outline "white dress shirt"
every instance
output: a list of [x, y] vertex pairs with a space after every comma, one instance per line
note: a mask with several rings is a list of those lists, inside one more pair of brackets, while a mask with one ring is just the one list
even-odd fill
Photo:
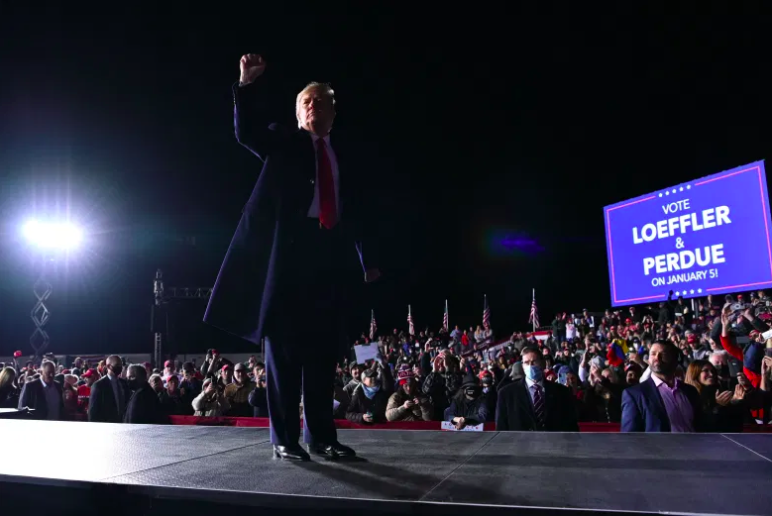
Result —
[[[327, 154], [329, 158], [332, 170], [335, 192], [335, 196], [337, 212], [337, 220], [341, 221], [341, 206], [339, 192], [339, 173], [337, 161], [335, 153], [330, 144], [330, 138], [329, 134], [323, 138], [326, 145]], [[319, 218], [319, 167], [317, 158], [316, 163], [316, 175], [314, 195], [308, 214], [308, 218]], [[317, 146], [318, 136], [310, 132], [315, 156], [318, 156]]]

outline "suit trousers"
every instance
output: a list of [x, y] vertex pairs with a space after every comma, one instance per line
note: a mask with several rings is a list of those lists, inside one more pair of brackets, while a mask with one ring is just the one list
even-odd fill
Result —
[[278, 284], [277, 301], [272, 310], [266, 333], [265, 352], [268, 410], [271, 422], [271, 442], [276, 445], [293, 446], [299, 441], [301, 392], [304, 412], [304, 441], [308, 443], [330, 443], [338, 441], [333, 418], [333, 384], [341, 334], [341, 304], [343, 300], [342, 263], [342, 236], [338, 227], [330, 230], [319, 227], [319, 220], [308, 218], [293, 239], [292, 260], [282, 264]]

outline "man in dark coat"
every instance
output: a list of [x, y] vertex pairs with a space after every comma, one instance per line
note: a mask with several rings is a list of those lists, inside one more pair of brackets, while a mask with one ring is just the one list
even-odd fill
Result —
[[123, 369], [122, 360], [115, 354], [106, 359], [107, 374], [92, 385], [89, 399], [88, 416], [89, 422], [119, 423], [123, 422], [126, 405], [130, 396], [130, 391], [126, 380], [119, 377]]
[[62, 385], [54, 381], [55, 364], [48, 360], [43, 360], [41, 367], [41, 378], [25, 383], [20, 396], [18, 408], [21, 410], [27, 407], [34, 410], [33, 418], [43, 420], [63, 420], [64, 412]]
[[264, 164], [218, 275], [203, 321], [257, 344], [265, 337], [268, 407], [271, 420], [271, 438], [277, 458], [308, 461], [309, 455], [298, 445], [300, 421], [298, 408], [302, 386], [304, 412], [304, 439], [311, 452], [334, 458], [354, 455], [353, 450], [339, 444], [333, 420], [330, 393], [334, 378], [336, 357], [346, 344], [345, 329], [346, 304], [351, 300], [350, 284], [373, 281], [379, 274], [377, 269], [366, 268], [361, 240], [363, 213], [355, 204], [366, 196], [354, 187], [350, 169], [346, 168], [343, 155], [335, 152], [329, 137], [335, 115], [335, 101], [332, 89], [327, 84], [311, 83], [296, 98], [296, 113], [299, 130], [268, 123], [266, 111], [271, 101], [260, 78], [267, 66], [260, 55], [250, 54], [241, 58], [241, 81], [233, 87], [235, 110], [235, 128], [238, 141], [259, 157]]
[[147, 372], [144, 366], [140, 364], [133, 364], [129, 366], [127, 374], [128, 383], [130, 388], [133, 392], [128, 402], [124, 419], [124, 423], [139, 424], [161, 424], [166, 422], [167, 418], [163, 412], [162, 406], [157, 394], [148, 382]]
[[555, 382], [544, 380], [544, 357], [536, 348], [524, 348], [522, 354], [522, 363], [524, 378], [516, 380], [502, 388], [498, 393], [496, 413], [496, 430], [501, 431], [542, 431], [575, 432], [579, 431], [574, 403], [569, 389]]

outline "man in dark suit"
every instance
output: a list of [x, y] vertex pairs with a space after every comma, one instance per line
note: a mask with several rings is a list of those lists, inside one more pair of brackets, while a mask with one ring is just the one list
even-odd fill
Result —
[[157, 394], [148, 382], [147, 372], [144, 366], [140, 364], [133, 364], [128, 367], [127, 375], [128, 385], [132, 392], [132, 394], [128, 402], [124, 419], [124, 423], [139, 424], [161, 424], [167, 421], [163, 413], [160, 401]]
[[[203, 321], [257, 344], [265, 337], [268, 406], [275, 457], [294, 460], [309, 460], [309, 455], [298, 444], [300, 423], [298, 410], [302, 385], [304, 413], [304, 439], [310, 452], [333, 458], [353, 456], [355, 451], [338, 443], [330, 397], [337, 358], [348, 345], [344, 330], [352, 284], [372, 281], [379, 275], [377, 269], [365, 268], [362, 241], [363, 210], [355, 204], [365, 197], [354, 185], [355, 178], [344, 164], [345, 155], [335, 151], [329, 136], [335, 116], [335, 96], [328, 84], [311, 83], [298, 94], [295, 104], [299, 130], [268, 123], [266, 111], [272, 101], [264, 94], [265, 86], [259, 79], [267, 66], [260, 55], [250, 54], [241, 58], [241, 81], [233, 87], [235, 110], [235, 128], [237, 140], [262, 160], [263, 166], [220, 270]], [[335, 149], [341, 149], [336, 138]]]
[[624, 391], [622, 395], [622, 409], [621, 432], [696, 432], [702, 430], [702, 424], [700, 395], [695, 388], [677, 379], [675, 375], [680, 351], [674, 344], [668, 341], [661, 341], [652, 345], [649, 356], [649, 365], [652, 374], [649, 379]]
[[120, 357], [114, 355], [107, 358], [106, 364], [107, 372], [106, 376], [95, 382], [92, 386], [89, 399], [88, 418], [89, 422], [122, 423], [126, 407], [130, 394], [129, 388], [126, 380], [119, 378], [123, 369]]
[[61, 384], [54, 381], [55, 368], [55, 364], [48, 360], [44, 360], [41, 365], [41, 375], [39, 379], [33, 380], [24, 384], [19, 400], [18, 410], [24, 409], [26, 407], [35, 410], [33, 417], [41, 420], [62, 420], [64, 415], [63, 393]]
[[524, 378], [516, 380], [499, 390], [496, 411], [496, 429], [503, 431], [546, 431], [575, 432], [579, 431], [574, 403], [569, 389], [557, 383], [544, 380], [544, 359], [539, 350], [532, 348], [524, 348], [521, 355]]

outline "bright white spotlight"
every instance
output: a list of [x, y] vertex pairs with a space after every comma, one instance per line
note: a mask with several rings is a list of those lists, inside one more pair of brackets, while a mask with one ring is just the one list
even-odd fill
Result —
[[37, 247], [44, 249], [70, 250], [75, 248], [81, 243], [83, 236], [82, 231], [77, 227], [70, 223], [48, 223], [35, 220], [31, 220], [24, 225], [22, 230], [24, 235], [28, 242]]

